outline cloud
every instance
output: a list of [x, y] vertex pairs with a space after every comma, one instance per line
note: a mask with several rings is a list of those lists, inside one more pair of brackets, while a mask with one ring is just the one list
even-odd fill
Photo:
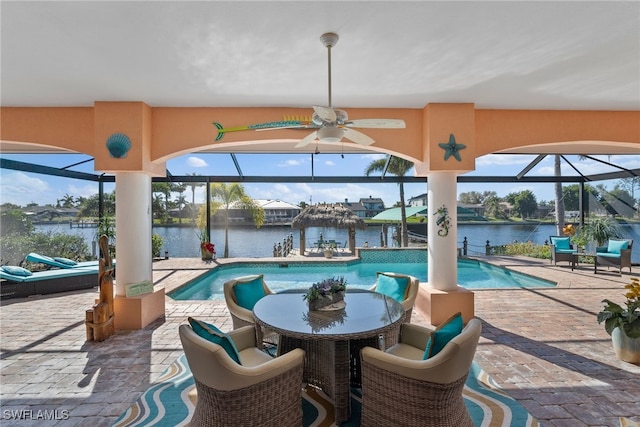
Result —
[[191, 156], [187, 158], [186, 163], [187, 165], [191, 167], [200, 168], [207, 167], [208, 165], [206, 161], [198, 157]]
[[476, 159], [476, 167], [484, 166], [501, 165], [505, 165], [509, 166], [516, 165], [525, 165], [530, 163], [537, 157], [533, 155], [520, 155], [498, 154], [491, 154], [480, 157]]
[[336, 163], [330, 160], [326, 161], [323, 163], [327, 166], [336, 166]]
[[87, 184], [81, 187], [71, 184], [67, 186], [67, 193], [75, 197], [79, 197], [79, 196], [87, 198], [92, 196], [98, 193], [98, 186], [92, 183], [93, 184]]
[[290, 159], [283, 162], [281, 162], [276, 166], [281, 167], [288, 167], [299, 166], [303, 164], [303, 161], [292, 159]]
[[369, 153], [367, 154], [363, 154], [361, 157], [361, 158], [366, 159], [370, 161], [373, 161], [381, 159], [386, 157], [386, 155], [385, 154], [373, 153]]
[[56, 195], [52, 190], [47, 182], [38, 178], [32, 177], [22, 172], [12, 172], [14, 173], [3, 174], [0, 183], [0, 203], [12, 203], [20, 206], [24, 206], [32, 202], [40, 204], [50, 203], [55, 205]]

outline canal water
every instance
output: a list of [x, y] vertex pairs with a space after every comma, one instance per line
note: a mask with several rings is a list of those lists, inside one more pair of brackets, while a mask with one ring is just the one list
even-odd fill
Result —
[[[497, 224], [476, 223], [472, 224], [459, 224], [457, 232], [458, 247], [461, 247], [464, 237], [468, 242], [468, 255], [484, 254], [487, 241], [492, 245], [499, 245], [507, 243], [529, 241], [542, 245], [551, 235], [555, 235], [555, 226], [551, 224]], [[250, 227], [229, 228], [229, 257], [273, 257], [273, 248], [291, 233], [295, 248], [299, 248], [299, 231], [287, 226], [269, 226], [258, 229]], [[167, 250], [170, 257], [200, 257], [197, 229], [189, 227], [154, 227], [153, 232], [163, 238], [164, 243], [161, 253]], [[319, 240], [321, 232], [323, 239], [336, 241], [343, 245], [348, 239], [348, 230], [329, 228], [311, 227], [306, 230], [307, 247]], [[37, 225], [36, 230], [46, 232], [57, 232], [83, 236], [91, 250], [96, 231], [96, 228], [71, 229], [67, 223], [58, 225]], [[371, 247], [380, 247], [382, 226], [370, 226], [365, 230], [356, 230], [356, 246], [364, 246], [365, 242]], [[632, 253], [632, 261], [640, 264], [640, 224], [623, 225], [624, 237], [634, 239], [635, 247]], [[219, 256], [224, 252], [224, 228], [214, 228], [211, 233], [211, 239]], [[387, 239], [391, 245], [394, 227], [389, 227]]]

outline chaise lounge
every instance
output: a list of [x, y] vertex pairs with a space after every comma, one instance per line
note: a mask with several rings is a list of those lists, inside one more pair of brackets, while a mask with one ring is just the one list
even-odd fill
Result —
[[609, 245], [596, 248], [595, 267], [595, 272], [599, 266], [614, 267], [618, 267], [620, 275], [622, 273], [622, 268], [627, 267], [629, 268], [629, 272], [631, 272], [631, 256], [633, 241], [632, 239], [609, 239], [608, 244]]
[[95, 267], [97, 268], [99, 264], [98, 260], [82, 262], [77, 262], [66, 258], [58, 257], [51, 257], [33, 252], [28, 254], [25, 258], [25, 260], [31, 263], [42, 264], [49, 268], [54, 267], [66, 269], [75, 268]]
[[0, 269], [0, 298], [4, 299], [13, 298], [19, 298], [42, 294], [48, 294], [78, 290], [89, 289], [98, 286], [98, 267], [93, 267], [66, 269], [57, 269], [35, 272], [31, 272], [20, 267], [10, 266], [2, 266]]

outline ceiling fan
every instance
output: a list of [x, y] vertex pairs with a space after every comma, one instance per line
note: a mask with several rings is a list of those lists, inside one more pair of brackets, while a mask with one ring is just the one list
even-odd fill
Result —
[[314, 112], [312, 118], [313, 125], [318, 126], [318, 130], [313, 132], [305, 137], [295, 146], [296, 148], [303, 147], [311, 143], [317, 139], [322, 142], [334, 143], [341, 141], [343, 137], [348, 139], [358, 144], [366, 146], [373, 144], [375, 140], [367, 135], [353, 128], [405, 128], [405, 121], [397, 119], [369, 119], [349, 120], [346, 111], [332, 107], [332, 99], [331, 50], [337, 43], [339, 39], [337, 34], [329, 32], [322, 35], [320, 39], [323, 44], [327, 49], [328, 57], [328, 106], [313, 106]]
[[220, 140], [225, 133], [248, 130], [254, 130], [258, 131], [278, 129], [317, 129], [300, 141], [295, 147], [298, 148], [303, 147], [317, 140], [321, 142], [332, 143], [339, 142], [344, 137], [360, 145], [367, 146], [375, 143], [374, 139], [354, 128], [390, 128], [400, 129], [406, 126], [404, 120], [398, 119], [363, 119], [349, 120], [346, 111], [332, 107], [331, 55], [331, 49], [336, 45], [339, 38], [337, 34], [329, 32], [319, 38], [328, 51], [328, 106], [313, 106], [314, 113], [311, 118], [286, 118], [282, 121], [270, 122], [237, 127], [225, 128], [218, 122], [213, 122], [217, 129], [218, 133], [216, 141]]

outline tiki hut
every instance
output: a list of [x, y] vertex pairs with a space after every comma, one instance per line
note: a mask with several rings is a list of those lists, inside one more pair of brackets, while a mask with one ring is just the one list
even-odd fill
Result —
[[318, 205], [308, 206], [292, 220], [292, 228], [300, 229], [300, 254], [304, 255], [306, 246], [305, 229], [309, 227], [329, 227], [343, 229], [348, 229], [348, 243], [350, 252], [355, 255], [355, 232], [356, 228], [363, 230], [366, 226], [364, 220], [342, 204], [316, 204]]

